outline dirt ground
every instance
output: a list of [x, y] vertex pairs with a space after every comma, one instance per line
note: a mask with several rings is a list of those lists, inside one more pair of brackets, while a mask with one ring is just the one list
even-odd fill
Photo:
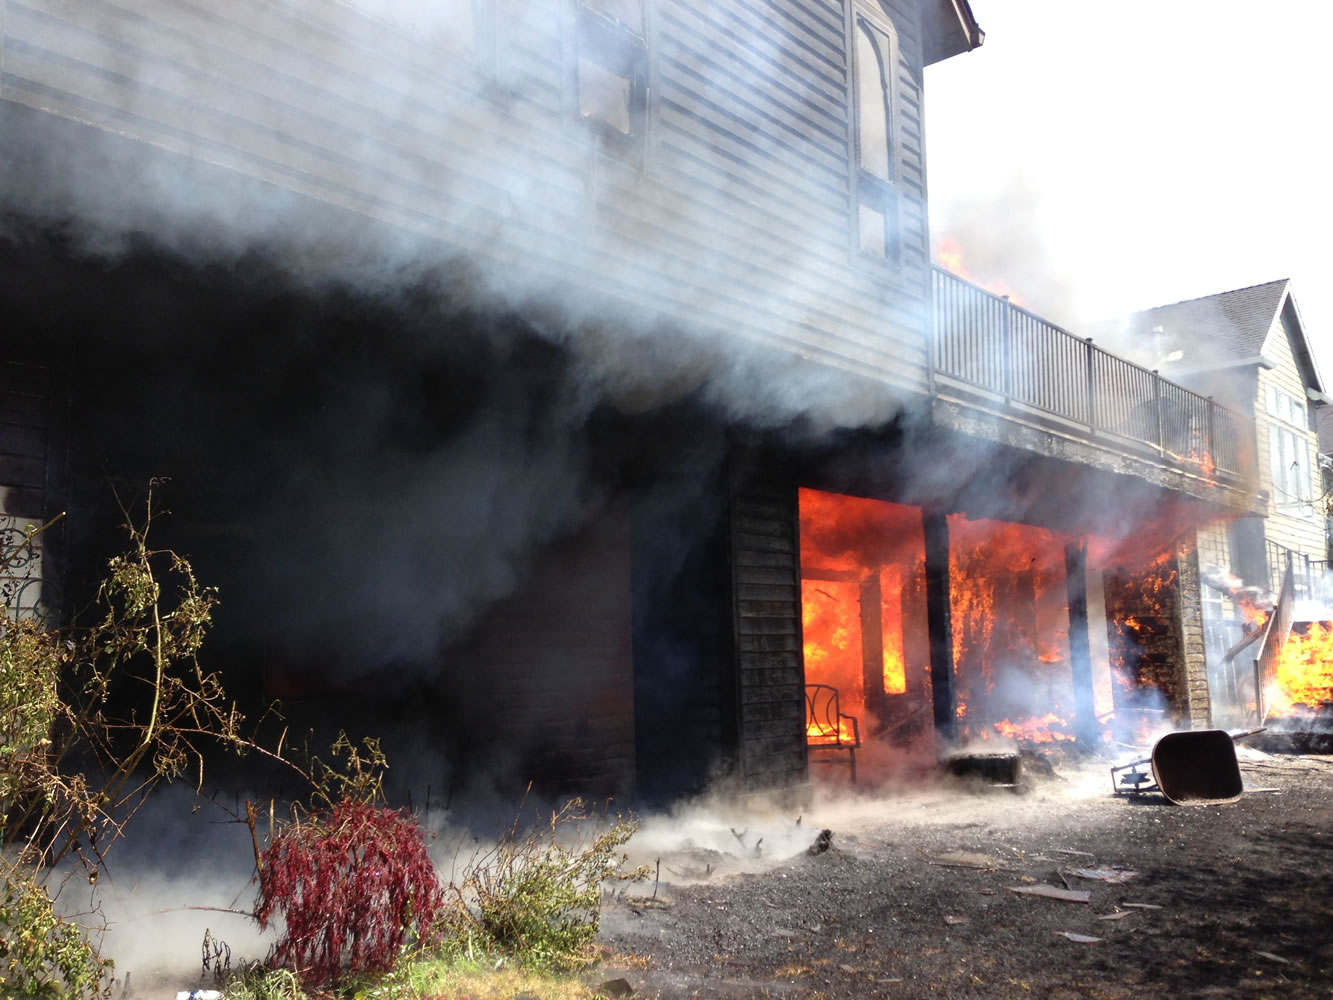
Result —
[[[1333, 997], [1333, 757], [1267, 755], [1242, 746], [1239, 753], [1246, 792], [1236, 804], [1176, 806], [1158, 797], [1138, 801], [1112, 796], [1108, 765], [1095, 760], [1057, 760], [1054, 775], [1035, 778], [1025, 794], [947, 778], [910, 791], [866, 790], [822, 799], [802, 814], [677, 817], [677, 826], [643, 830], [635, 860], [661, 865], [661, 880], [637, 885], [604, 908], [603, 939], [610, 955], [599, 975], [626, 978], [638, 996], [662, 998], [857, 997]], [[1044, 886], [1088, 894], [1088, 903], [1047, 898], [1010, 891]], [[831, 848], [815, 856], [805, 853], [823, 827], [832, 830]]]

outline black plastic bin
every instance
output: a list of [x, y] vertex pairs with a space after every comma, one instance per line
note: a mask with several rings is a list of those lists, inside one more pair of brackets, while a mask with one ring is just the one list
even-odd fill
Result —
[[[1242, 794], [1243, 786], [1232, 736], [1223, 730], [1189, 730], [1169, 733], [1161, 737], [1154, 746], [1151, 757], [1111, 768], [1115, 794], [1140, 795], [1156, 791], [1175, 804], [1223, 804], [1237, 801]], [[1151, 768], [1151, 781], [1143, 768], [1146, 764]]]

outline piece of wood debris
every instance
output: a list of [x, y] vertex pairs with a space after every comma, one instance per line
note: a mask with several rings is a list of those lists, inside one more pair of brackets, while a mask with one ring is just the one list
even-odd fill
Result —
[[1132, 870], [1109, 867], [1100, 869], [1082, 868], [1068, 870], [1069, 874], [1085, 879], [1101, 881], [1114, 884], [1122, 884], [1138, 877], [1138, 872]]
[[1054, 853], [1077, 856], [1090, 857], [1096, 857], [1093, 853], [1083, 851], [1068, 849], [1052, 849]]
[[1132, 911], [1126, 910], [1097, 916], [1096, 920], [1105, 921], [1117, 921], [1133, 915]]
[[949, 915], [945, 915], [943, 919], [946, 925], [955, 926], [966, 924], [969, 922], [968, 918], [959, 916]]
[[1277, 787], [1266, 787], [1250, 788], [1248, 787], [1243, 790], [1248, 794], [1263, 793], [1279, 793], [1283, 790]]
[[1103, 938], [1094, 936], [1065, 931], [1060, 931], [1056, 934], [1078, 943], [1098, 943], [1103, 941]]
[[1257, 955], [1282, 964], [1291, 964], [1290, 960], [1271, 952], [1257, 950], [1253, 953]]
[[950, 851], [932, 856], [921, 851], [931, 865], [950, 867], [959, 867], [992, 871], [1001, 867], [1001, 861], [989, 855], [977, 852], [959, 851]]
[[1149, 910], [1161, 910], [1163, 907], [1157, 904], [1153, 904], [1130, 902], [1125, 902], [1118, 904], [1124, 907]]
[[1091, 892], [1084, 890], [1070, 890], [1044, 884], [1038, 884], [1029, 886], [1016, 886], [1006, 887], [1012, 892], [1023, 895], [1029, 895], [1061, 901], [1084, 903], [1090, 903]]

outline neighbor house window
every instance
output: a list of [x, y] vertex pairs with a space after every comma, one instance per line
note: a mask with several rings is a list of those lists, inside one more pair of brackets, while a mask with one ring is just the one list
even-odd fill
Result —
[[1284, 508], [1293, 513], [1300, 513], [1299, 504], [1312, 498], [1313, 493], [1310, 451], [1308, 410], [1305, 401], [1273, 385], [1267, 385], [1265, 403], [1269, 418], [1269, 436], [1270, 468], [1275, 499], [1280, 510]]
[[578, 17], [577, 105], [579, 117], [612, 142], [622, 144], [642, 135], [646, 114], [647, 91], [646, 54], [642, 0], [580, 0]]
[[894, 84], [897, 62], [897, 41], [893, 26], [878, 4], [857, 2], [853, 7], [852, 52], [854, 74], [856, 227], [858, 248], [861, 252], [894, 263], [898, 262], [900, 242], [896, 182], [894, 110]]

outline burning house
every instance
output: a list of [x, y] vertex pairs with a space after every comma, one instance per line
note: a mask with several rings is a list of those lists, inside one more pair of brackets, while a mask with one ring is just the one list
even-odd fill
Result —
[[[968, 4], [957, 0], [719, 3], [679, 0], [457, 0], [435, 4], [267, 0], [208, 9], [167, 0], [123, 4], [7, 2], [0, 5], [0, 303], [7, 331], [0, 400], [0, 470], [6, 517], [34, 522], [68, 511], [31, 566], [26, 601], [52, 615], [77, 616], [122, 515], [149, 477], [168, 477], [162, 533], [222, 595], [207, 653], [251, 704], [279, 697], [297, 722], [386, 734], [437, 790], [503, 778], [660, 802], [729, 774], [753, 790], [801, 785], [815, 759], [912, 738], [1096, 739], [1113, 724], [1150, 715], [1184, 726], [1208, 723], [1196, 526], [1255, 509], [1253, 440], [1244, 417], [930, 264], [920, 107], [924, 67], [982, 44]], [[807, 688], [836, 690], [831, 754]]]
[[1229, 404], [1253, 424], [1258, 456], [1256, 485], [1264, 501], [1261, 510], [1247, 516], [1225, 518], [1200, 527], [1196, 540], [1204, 573], [1203, 601], [1213, 695], [1220, 718], [1257, 722], [1279, 718], [1299, 705], [1317, 707], [1333, 700], [1333, 687], [1327, 679], [1330, 648], [1321, 641], [1323, 621], [1333, 616], [1328, 587], [1327, 517], [1317, 428], [1329, 402], [1289, 280], [1285, 279], [1154, 308], [1132, 316], [1127, 327], [1131, 337], [1171, 378]]

